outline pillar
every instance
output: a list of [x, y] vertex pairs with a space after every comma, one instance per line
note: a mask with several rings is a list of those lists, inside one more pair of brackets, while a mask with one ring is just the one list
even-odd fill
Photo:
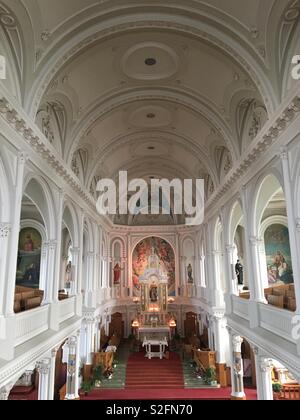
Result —
[[23, 192], [24, 172], [28, 156], [24, 153], [20, 153], [18, 157], [16, 172], [16, 178], [14, 200], [12, 207], [11, 229], [10, 236], [9, 247], [7, 255], [6, 287], [6, 295], [4, 300], [5, 312], [6, 315], [13, 315], [14, 311], [14, 301], [15, 287], [17, 263], [18, 249], [19, 242], [20, 224], [21, 211]]
[[51, 365], [51, 360], [49, 359], [45, 359], [37, 363], [37, 370], [39, 374], [39, 379], [38, 396], [38, 400], [43, 401], [45, 401], [49, 399], [49, 377]]
[[74, 400], [78, 398], [79, 372], [80, 359], [79, 352], [79, 339], [77, 335], [73, 337], [69, 338], [67, 342], [68, 350], [67, 376], [66, 389], [66, 393], [65, 400]]
[[80, 249], [78, 248], [73, 248], [71, 249], [72, 259], [72, 277], [71, 288], [70, 292], [71, 296], [74, 296], [76, 293], [78, 285], [79, 269], [79, 265]]
[[1, 388], [0, 389], [0, 401], [4, 401], [8, 400], [12, 387], [13, 389], [13, 384], [11, 383]]
[[256, 378], [257, 386], [257, 390], [258, 400], [273, 400], [272, 372], [273, 368], [273, 364], [271, 359], [261, 356], [258, 347], [252, 347], [254, 353], [255, 359]]
[[226, 261], [227, 273], [228, 293], [232, 295], [239, 295], [237, 280], [234, 268], [235, 266], [234, 257], [234, 253], [235, 247], [232, 245], [226, 245]]
[[295, 211], [295, 201], [292, 186], [291, 176], [290, 169], [289, 156], [287, 151], [284, 147], [281, 151], [281, 160], [283, 172], [284, 186], [284, 190], [285, 194], [287, 211], [288, 221], [289, 234], [291, 253], [295, 287], [295, 291], [297, 308], [297, 313], [300, 314], [300, 264], [299, 259], [300, 247], [299, 236], [300, 238], [299, 220], [296, 220]]
[[[264, 277], [268, 279], [267, 273], [267, 269], [266, 264], [262, 262], [262, 248], [264, 245], [263, 239], [255, 237], [250, 237], [250, 242], [252, 258], [253, 263], [254, 267], [254, 293], [253, 297], [256, 302], [267, 303], [264, 293]], [[265, 266], [265, 271], [263, 268], [263, 263]]]
[[4, 306], [5, 302], [4, 295], [5, 297], [6, 277], [6, 267], [8, 256], [8, 249], [9, 239], [11, 232], [12, 226], [8, 223], [0, 223], [0, 251], [1, 249], [0, 258], [0, 297], [1, 295], [0, 302], [0, 316], [5, 314]]
[[58, 348], [54, 348], [51, 352], [50, 366], [49, 381], [49, 391], [48, 400], [54, 400], [55, 385], [55, 381], [56, 363], [56, 359]]
[[55, 267], [55, 263], [57, 247], [57, 241], [53, 240], [51, 240], [46, 244], [47, 246], [47, 270], [47, 279], [45, 287], [44, 299], [43, 303], [45, 304], [49, 304], [53, 302], [54, 300], [54, 285]]
[[226, 321], [223, 312], [219, 314], [214, 314], [212, 319], [214, 326], [215, 350], [217, 353], [217, 362], [216, 369], [217, 367], [218, 378], [219, 382], [222, 387], [227, 387], [226, 359], [226, 353], [228, 346], [228, 333], [225, 327]]
[[231, 351], [231, 369], [232, 391], [232, 400], [245, 400], [246, 396], [244, 390], [244, 383], [243, 378], [244, 380], [243, 364], [241, 348], [243, 342], [243, 338], [237, 335], [231, 335], [230, 343]]

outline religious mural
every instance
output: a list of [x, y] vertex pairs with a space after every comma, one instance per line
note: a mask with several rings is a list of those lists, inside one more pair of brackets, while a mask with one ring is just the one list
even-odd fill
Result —
[[19, 240], [18, 257], [17, 266], [16, 285], [21, 286], [39, 289], [40, 271], [41, 250], [42, 244], [42, 239], [40, 233], [36, 229], [30, 228], [23, 228], [20, 233]]
[[268, 272], [268, 277], [269, 285], [272, 286], [275, 284], [288, 284], [293, 283], [293, 276], [291, 255], [289, 239], [289, 232], [287, 227], [279, 224], [274, 224], [267, 229], [265, 233], [265, 243]]
[[166, 272], [168, 276], [168, 290], [169, 296], [175, 296], [175, 257], [174, 252], [172, 248], [169, 243], [164, 240], [160, 238], [153, 238], [148, 238], [140, 242], [135, 249], [133, 255], [133, 262], [132, 260], [133, 268], [133, 288], [134, 296], [140, 296], [141, 288], [139, 278], [143, 276], [147, 267], [149, 258], [152, 252], [152, 248], [154, 248], [155, 254], [159, 257], [161, 264], [162, 270]]

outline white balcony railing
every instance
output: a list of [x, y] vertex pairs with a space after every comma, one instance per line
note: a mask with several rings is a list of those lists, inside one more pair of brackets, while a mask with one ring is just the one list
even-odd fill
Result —
[[18, 346], [44, 332], [48, 330], [49, 326], [49, 306], [44, 306], [29, 311], [20, 313], [16, 315], [15, 341], [15, 346]]
[[59, 322], [61, 323], [71, 318], [75, 315], [75, 297], [71, 297], [71, 298], [64, 300], [59, 303], [59, 313], [60, 311]]
[[260, 303], [259, 306], [260, 326], [266, 330], [275, 334], [291, 342], [296, 343], [292, 336], [292, 327], [293, 329], [292, 321], [294, 313], [274, 307], [273, 306]]
[[232, 297], [233, 313], [236, 315], [248, 321], [249, 319], [249, 301], [248, 301], [237, 296], [234, 296]]

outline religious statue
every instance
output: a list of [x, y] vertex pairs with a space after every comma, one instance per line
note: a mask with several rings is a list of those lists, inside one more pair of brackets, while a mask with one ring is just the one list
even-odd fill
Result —
[[118, 264], [120, 263], [117, 263], [114, 268], [113, 270], [114, 274], [114, 285], [119, 285], [120, 283], [121, 277], [121, 273], [122, 269], [120, 265]]
[[150, 299], [152, 303], [156, 303], [158, 300], [158, 290], [157, 286], [153, 285], [152, 285], [150, 289]]
[[236, 265], [235, 268], [236, 275], [238, 280], [238, 284], [241, 285], [245, 284], [244, 283], [243, 274], [243, 266], [240, 262], [240, 260], [238, 260]]
[[66, 289], [70, 289], [71, 288], [72, 274], [72, 263], [70, 260], [66, 268], [66, 275], [65, 277]]
[[193, 274], [193, 269], [191, 264], [189, 264], [187, 268], [188, 278], [188, 282], [189, 284], [193, 284], [194, 283]]

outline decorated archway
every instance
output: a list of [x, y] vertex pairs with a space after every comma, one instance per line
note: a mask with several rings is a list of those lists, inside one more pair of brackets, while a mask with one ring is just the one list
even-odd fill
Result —
[[144, 239], [137, 244], [133, 252], [132, 259], [132, 278], [133, 296], [140, 296], [141, 287], [140, 286], [140, 278], [144, 276], [148, 265], [148, 261], [154, 251], [155, 255], [157, 255], [159, 259], [162, 271], [166, 273], [168, 278], [168, 296], [175, 296], [176, 292], [175, 259], [175, 254], [171, 245], [164, 239], [157, 237], [150, 237], [145, 239]]

